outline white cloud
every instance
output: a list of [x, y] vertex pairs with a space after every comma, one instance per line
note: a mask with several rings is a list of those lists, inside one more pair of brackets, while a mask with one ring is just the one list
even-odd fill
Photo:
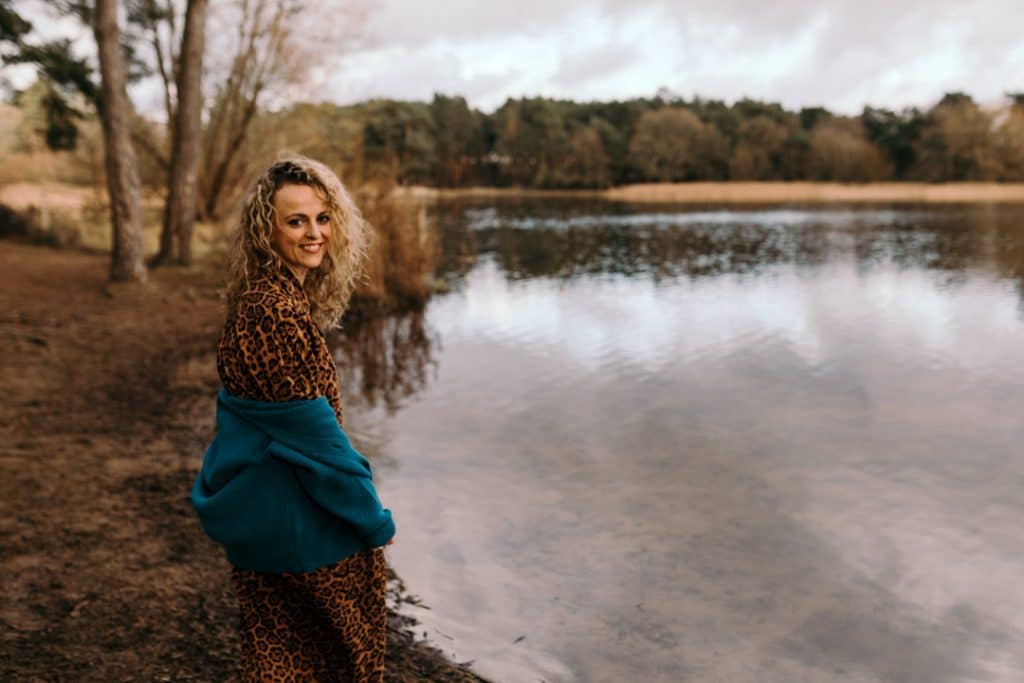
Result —
[[[733, 101], [744, 96], [780, 101], [789, 107], [822, 105], [853, 114], [866, 104], [898, 108], [906, 105], [929, 106], [945, 92], [962, 89], [984, 102], [997, 102], [1005, 91], [1024, 90], [1024, 35], [1019, 30], [1020, 0], [979, 0], [967, 6], [960, 0], [820, 0], [811, 4], [802, 0], [522, 0], [514, 4], [457, 0], [439, 5], [409, 0], [382, 0], [366, 5], [368, 13], [361, 47], [337, 64], [333, 59], [316, 67], [318, 88], [309, 98], [347, 103], [374, 97], [426, 100], [435, 92], [466, 96], [472, 105], [491, 111], [509, 97], [541, 95], [582, 100], [653, 96], [662, 85], [684, 95]], [[25, 0], [18, 6], [30, 10], [46, 37], [71, 36], [85, 53], [93, 49], [88, 30], [55, 20], [44, 2]], [[337, 2], [311, 6], [302, 23], [338, 32], [346, 25]], [[144, 87], [134, 92], [143, 110], [159, 110], [158, 98]], [[5, 75], [19, 81], [22, 71], [9, 69]], [[224, 27], [210, 25], [215, 35]]]
[[929, 105], [948, 90], [966, 90], [985, 102], [998, 99], [1005, 90], [1024, 89], [1024, 40], [1012, 18], [1020, 13], [1017, 0], [983, 0], [968, 7], [952, 0], [890, 2], [886, 0], [825, 0], [813, 4], [798, 0], [693, 0], [685, 3], [650, 0], [568, 0], [564, 2], [476, 3], [463, 0], [446, 4], [443, 10], [408, 0], [387, 0], [374, 9], [368, 26], [376, 54], [391, 55], [386, 67], [374, 67], [372, 58], [355, 57], [335, 80], [338, 100], [353, 101], [372, 94], [404, 98], [424, 98], [434, 91], [459, 92], [477, 106], [492, 110], [507, 97], [536, 94], [581, 99], [607, 99], [653, 95], [661, 85], [685, 94], [730, 101], [746, 96], [778, 100], [791, 107], [820, 105], [855, 113], [866, 103], [880, 106]]

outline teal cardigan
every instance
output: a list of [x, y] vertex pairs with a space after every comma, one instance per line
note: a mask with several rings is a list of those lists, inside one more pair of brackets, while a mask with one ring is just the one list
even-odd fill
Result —
[[224, 546], [229, 561], [237, 567], [271, 573], [310, 571], [331, 564], [367, 548], [385, 545], [396, 532], [390, 511], [382, 507], [375, 490], [368, 461], [353, 448], [325, 397], [277, 402], [247, 400], [232, 395], [222, 388], [217, 396], [217, 434], [204, 455], [202, 467], [192, 490], [192, 501], [206, 533]]

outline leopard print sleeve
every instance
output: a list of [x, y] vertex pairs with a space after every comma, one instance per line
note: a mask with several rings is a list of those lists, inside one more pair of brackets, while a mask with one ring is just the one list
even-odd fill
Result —
[[278, 401], [315, 398], [321, 394], [323, 384], [321, 363], [318, 362], [318, 335], [307, 311], [285, 298], [270, 297], [247, 302], [241, 306], [235, 328], [238, 332], [236, 348], [237, 360], [246, 370], [252, 385], [257, 389], [263, 400]]

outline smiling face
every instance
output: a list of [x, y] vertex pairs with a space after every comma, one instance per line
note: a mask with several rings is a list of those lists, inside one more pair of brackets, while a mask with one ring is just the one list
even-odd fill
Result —
[[287, 183], [280, 186], [274, 194], [275, 222], [270, 238], [271, 246], [301, 283], [309, 270], [319, 267], [325, 255], [331, 234], [331, 224], [329, 208], [321, 193], [311, 186]]

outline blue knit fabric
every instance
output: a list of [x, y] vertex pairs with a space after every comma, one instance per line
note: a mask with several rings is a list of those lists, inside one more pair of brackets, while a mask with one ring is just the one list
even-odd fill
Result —
[[334, 563], [361, 550], [386, 544], [396, 532], [390, 511], [382, 507], [374, 488], [369, 462], [352, 447], [326, 398], [272, 402], [243, 399], [232, 395], [222, 388], [217, 396], [217, 434], [204, 455], [203, 464], [192, 491], [192, 500], [206, 533], [224, 546], [229, 561], [237, 567], [271, 573], [311, 571]]

